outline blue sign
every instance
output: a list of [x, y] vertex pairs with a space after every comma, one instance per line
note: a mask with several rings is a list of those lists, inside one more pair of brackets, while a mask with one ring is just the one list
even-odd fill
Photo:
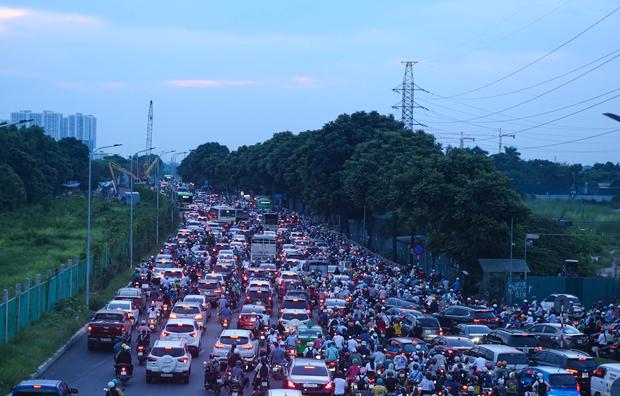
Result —
[[423, 245], [418, 244], [414, 246], [414, 253], [417, 255], [422, 255], [424, 253], [424, 249]]

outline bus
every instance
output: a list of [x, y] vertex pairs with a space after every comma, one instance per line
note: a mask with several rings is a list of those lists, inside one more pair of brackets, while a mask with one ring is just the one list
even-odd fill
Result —
[[273, 206], [272, 199], [268, 196], [257, 196], [256, 199], [256, 209], [260, 211], [269, 211], [273, 210]]
[[185, 191], [178, 191], [177, 194], [177, 198], [178, 206], [179, 210], [187, 210], [189, 206], [193, 203], [193, 195], [191, 192]]
[[279, 222], [278, 214], [276, 213], [267, 213], [263, 214], [263, 230], [268, 231], [277, 231]]
[[274, 235], [255, 234], [251, 239], [250, 252], [251, 260], [274, 260], [277, 254], [276, 236]]
[[210, 208], [208, 213], [208, 217], [210, 221], [215, 221], [219, 223], [235, 223], [236, 217], [237, 209], [227, 206], [219, 205], [221, 206], [214, 206]]

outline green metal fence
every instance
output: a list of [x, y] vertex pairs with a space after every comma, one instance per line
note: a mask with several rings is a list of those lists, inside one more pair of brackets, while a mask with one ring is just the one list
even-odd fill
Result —
[[[86, 277], [86, 260], [76, 258], [61, 266], [55, 271], [49, 270], [45, 276], [37, 275], [34, 280], [28, 279], [22, 284], [16, 284], [14, 297], [9, 298], [8, 290], [3, 290], [3, 299], [0, 305], [0, 343], [10, 342], [18, 332], [41, 318], [45, 314], [53, 312], [58, 302], [74, 297], [84, 290]], [[115, 258], [126, 257], [128, 252], [127, 243], [120, 243], [113, 247], [106, 245], [100, 255], [92, 260], [91, 277], [91, 282], [95, 283], [104, 281], [119, 271], [124, 261]]]

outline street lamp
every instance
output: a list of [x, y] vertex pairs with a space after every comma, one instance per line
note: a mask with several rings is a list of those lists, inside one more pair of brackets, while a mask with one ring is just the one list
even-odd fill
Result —
[[[156, 204], [156, 244], [159, 244], [159, 230], [160, 202], [160, 195], [161, 181], [160, 166], [157, 166], [157, 186], [156, 193], [157, 191]], [[163, 152], [157, 154], [161, 162], [161, 157], [164, 155], [175, 152], [175, 150], [172, 150]]]
[[152, 151], [155, 147], [151, 147], [137, 152], [130, 158], [130, 176], [129, 174], [130, 180], [130, 214], [129, 237], [129, 268], [133, 268], [133, 202], [134, 198], [133, 193], [133, 184], [134, 180], [133, 169], [133, 158], [144, 152]]
[[22, 124], [30, 122], [34, 121], [32, 120], [34, 119], [29, 119], [27, 120], [22, 120], [15, 122], [10, 123], [6, 122], [0, 123], [0, 128], [8, 127]]
[[87, 230], [86, 253], [86, 277], [85, 298], [85, 302], [88, 310], [90, 299], [90, 283], [91, 261], [90, 255], [91, 233], [91, 206], [92, 184], [92, 161], [94, 153], [109, 148], [121, 146], [123, 144], [116, 144], [102, 147], [93, 150], [89, 152], [88, 179], [88, 188], [87, 211]]

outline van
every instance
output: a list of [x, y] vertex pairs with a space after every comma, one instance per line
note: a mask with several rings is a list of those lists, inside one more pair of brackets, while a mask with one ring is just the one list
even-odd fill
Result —
[[507, 367], [519, 370], [526, 368], [528, 365], [527, 355], [523, 352], [515, 348], [503, 345], [483, 344], [474, 347], [464, 352], [464, 355], [474, 359], [478, 357], [482, 357], [494, 367], [498, 361], [507, 361]]
[[592, 374], [590, 386], [590, 394], [593, 396], [611, 396], [620, 394], [620, 363], [601, 364]]

